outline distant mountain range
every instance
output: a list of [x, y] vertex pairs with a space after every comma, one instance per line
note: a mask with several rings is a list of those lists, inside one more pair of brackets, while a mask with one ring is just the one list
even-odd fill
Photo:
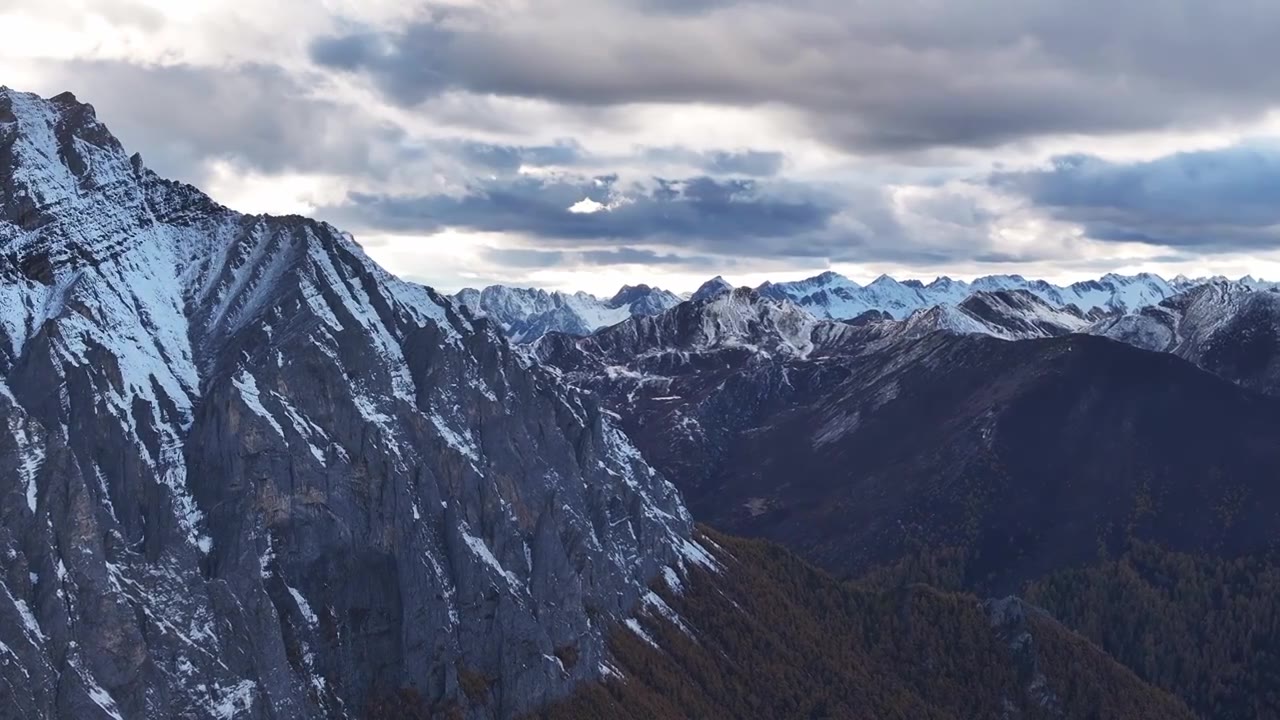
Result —
[[[720, 528], [780, 540], [840, 574], [855, 575], [892, 559], [913, 536], [944, 544], [981, 542], [984, 571], [976, 581], [986, 591], [1009, 592], [1039, 574], [1080, 561], [1062, 553], [1095, 551], [1079, 543], [1124, 518], [1099, 515], [1099, 508], [1130, 508], [1135, 478], [1149, 474], [1180, 512], [1230, 488], [1203, 486], [1198, 481], [1214, 471], [1244, 481], [1253, 468], [1280, 466], [1280, 452], [1261, 438], [1280, 433], [1280, 407], [1164, 353], [1151, 353], [1092, 336], [1116, 330], [1116, 322], [1092, 323], [1075, 312], [1058, 311], [1027, 291], [978, 292], [955, 308], [940, 306], [900, 321], [881, 317], [853, 323], [817, 319], [794, 305], [742, 287], [679, 306], [657, 316], [633, 318], [584, 338], [550, 334], [532, 345], [536, 356], [609, 403], [649, 459], [680, 487], [694, 514]], [[1279, 294], [1211, 283], [1167, 301], [1169, 306], [1195, 308], [1180, 327], [1248, 325], [1274, 342]], [[1149, 529], [1168, 547], [1262, 549], [1269, 543], [1259, 516], [1230, 528], [1196, 527], [1185, 518]], [[1005, 503], [1016, 493], [1029, 504], [1010, 517], [1006, 503], [981, 510], [967, 504], [970, 491], [985, 496], [992, 488], [968, 485], [999, 481]], [[1250, 355], [1224, 366], [1268, 368], [1270, 359], [1231, 334], [1217, 343]], [[1194, 358], [1214, 357], [1205, 344], [1186, 340], [1179, 347]], [[1092, 495], [1074, 519], [1063, 493]], [[1168, 316], [1170, 307], [1136, 315], [1135, 323]], [[1265, 482], [1249, 491], [1254, 498], [1273, 497]], [[968, 537], [970, 522], [990, 533], [990, 538]], [[1270, 504], [1242, 509], [1270, 514]], [[1213, 438], [1213, 449], [1190, 440]], [[1115, 502], [1094, 502], [1110, 492]]]
[[599, 328], [618, 323], [630, 317], [656, 314], [680, 303], [683, 299], [673, 293], [643, 285], [622, 287], [612, 298], [602, 299], [584, 292], [568, 293], [530, 288], [517, 288], [495, 285], [481, 290], [465, 289], [454, 295], [455, 299], [475, 316], [491, 318], [514, 342], [529, 342], [548, 332], [560, 332], [583, 336]]
[[[926, 284], [918, 280], [899, 281], [885, 274], [865, 286], [835, 272], [827, 272], [795, 282], [765, 283], [755, 289], [764, 297], [790, 301], [818, 318], [848, 320], [873, 312], [901, 321], [920, 311], [938, 307], [958, 307], [974, 294], [1025, 291], [1052, 308], [1095, 320], [1109, 314], [1121, 314], [1154, 305], [1185, 290], [1209, 283], [1230, 282], [1220, 277], [1191, 279], [1181, 275], [1169, 281], [1149, 272], [1132, 275], [1107, 274], [1098, 279], [1061, 286], [1016, 275], [991, 275], [969, 282], [940, 277]], [[668, 309], [685, 299], [700, 300], [734, 288], [730, 282], [717, 275], [686, 297], [645, 285], [625, 286], [614, 297], [602, 299], [584, 292], [572, 293], [495, 285], [481, 290], [465, 289], [453, 296], [476, 315], [491, 317], [515, 342], [530, 342], [551, 331], [581, 336], [635, 316], [653, 315]], [[1277, 284], [1246, 277], [1233, 282], [1252, 289], [1271, 289]]]
[[[816, 318], [794, 303], [746, 288], [708, 294], [653, 317], [636, 317], [583, 338], [553, 333], [531, 344], [533, 355], [606, 403], [649, 461], [679, 487], [694, 517], [726, 531], [778, 541], [839, 576], [903, 583], [920, 582], [982, 594], [1026, 593], [1128, 663], [1141, 677], [1182, 696], [1201, 717], [1276, 717], [1280, 701], [1251, 692], [1280, 670], [1280, 653], [1247, 653], [1231, 664], [1221, 658], [1237, 649], [1280, 642], [1267, 619], [1279, 612], [1274, 553], [1280, 491], [1273, 478], [1280, 467], [1280, 402], [1275, 381], [1280, 337], [1280, 293], [1236, 283], [1210, 282], [1130, 313], [1092, 319], [1072, 307], [1056, 308], [1028, 290], [978, 291], [957, 304], [917, 310], [902, 321], [875, 309], [847, 322]], [[1250, 611], [1213, 612], [1226, 586]], [[1205, 642], [1187, 647], [1186, 638], [1204, 635]]]

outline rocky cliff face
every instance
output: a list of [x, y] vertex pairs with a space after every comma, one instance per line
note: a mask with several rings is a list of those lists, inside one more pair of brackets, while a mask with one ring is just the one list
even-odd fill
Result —
[[193, 188], [161, 179], [124, 151], [87, 105], [66, 94], [48, 100], [2, 88], [0, 95], [0, 690], [14, 717], [336, 717], [356, 715], [378, 694], [413, 686], [433, 708], [472, 717], [505, 717], [531, 708], [607, 671], [604, 629], [629, 613], [663, 567], [681, 567], [690, 552], [690, 520], [673, 489], [651, 469], [597, 406], [514, 354], [492, 323], [470, 319], [434, 291], [399, 281], [372, 263], [350, 237], [327, 225], [298, 217], [245, 216], [223, 208]]

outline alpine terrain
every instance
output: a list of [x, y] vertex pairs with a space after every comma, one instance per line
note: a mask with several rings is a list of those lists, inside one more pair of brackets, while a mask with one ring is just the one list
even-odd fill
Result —
[[1151, 350], [1172, 353], [1216, 374], [1250, 388], [1274, 395], [1280, 394], [1280, 291], [1243, 282], [1214, 281], [1195, 287], [1155, 305], [1142, 308], [1134, 312], [1101, 320], [1087, 331]]
[[[49, 99], [0, 88], [0, 718], [815, 718], [1189, 718], [1212, 702], [1243, 705], [1193, 662], [1147, 667], [1135, 643], [1119, 642], [1098, 619], [1124, 612], [1166, 629], [1177, 615], [1128, 612], [1129, 595], [1100, 592], [1124, 566], [1087, 565], [1090, 575], [1067, 575], [1102, 549], [1121, 551], [1125, 533], [1181, 551], [1240, 558], [1267, 541], [1275, 492], [1261, 470], [1277, 467], [1280, 406], [1176, 358], [1077, 333], [1099, 320], [1093, 308], [1047, 300], [1028, 288], [989, 288], [903, 318], [881, 310], [844, 322], [821, 319], [791, 300], [714, 281], [688, 301], [639, 285], [607, 300], [490, 288], [452, 298], [398, 279], [371, 262], [351, 235], [309, 218], [240, 215], [189, 186], [163, 179], [123, 149], [90, 107], [67, 92]], [[952, 567], [916, 550], [959, 552], [962, 583], [935, 569]], [[1241, 624], [1221, 620], [1213, 657], [1228, 652]], [[1273, 597], [1270, 584], [1240, 581], [1241, 597]], [[1196, 579], [1218, 567], [1207, 564], [1179, 575]], [[1204, 682], [1186, 693], [1179, 671]], [[1055, 612], [1012, 595], [1026, 591]]]
[[[695, 518], [726, 531], [780, 542], [836, 575], [899, 588], [917, 582], [988, 595], [1025, 594], [1126, 662], [1138, 675], [1179, 695], [1206, 717], [1271, 717], [1280, 710], [1280, 697], [1255, 692], [1280, 665], [1280, 656], [1247, 650], [1273, 636], [1275, 527], [1279, 521], [1280, 402], [1248, 388], [1267, 387], [1274, 333], [1270, 292], [1208, 283], [1132, 315], [1093, 323], [1076, 309], [1056, 310], [1027, 291], [977, 293], [956, 306], [936, 306], [899, 321], [873, 310], [848, 323], [818, 319], [795, 304], [743, 288], [684, 303], [663, 314], [626, 321], [585, 338], [547, 335], [532, 346], [539, 359], [606, 401], [649, 461], [680, 488]], [[1229, 578], [1242, 605], [1217, 615], [1213, 592]], [[1162, 353], [1087, 334], [1121, 332]], [[1201, 370], [1180, 356], [1194, 360], [1240, 385]]]
[[[1002, 293], [1028, 294], [1047, 307], [1093, 319], [1138, 310], [1170, 298], [1180, 291], [1223, 280], [1179, 278], [1171, 283], [1149, 273], [1128, 276], [1109, 274], [1097, 280], [1059, 286], [1040, 280], [1029, 280], [1017, 275], [985, 276], [970, 282], [941, 277], [927, 284], [914, 280], [899, 281], [886, 275], [864, 286], [832, 271], [805, 280], [792, 282], [765, 283], [755, 289], [762, 297], [789, 301], [822, 319], [851, 320], [872, 312], [900, 320], [925, 309], [958, 307], [974, 296]], [[605, 301], [583, 292], [571, 294], [493, 285], [481, 291], [466, 288], [455, 297], [474, 312], [494, 318], [515, 342], [531, 342], [552, 331], [581, 337], [634, 316], [653, 316], [680, 303], [682, 297], [644, 285], [623, 287], [615, 296]], [[735, 288], [723, 277], [715, 276], [686, 298], [699, 301]], [[1239, 282], [1258, 289], [1270, 288], [1271, 284], [1246, 278]]]
[[664, 568], [677, 571], [701, 553], [690, 541], [691, 521], [674, 490], [649, 467], [606, 414], [512, 352], [491, 323], [473, 321], [430, 289], [401, 282], [371, 263], [349, 235], [302, 217], [240, 216], [188, 186], [162, 180], [125, 152], [87, 105], [66, 94], [47, 100], [6, 89], [0, 92], [0, 367], [0, 597], [0, 689], [6, 717], [307, 717], [357, 715], [377, 695], [412, 685], [440, 712], [458, 704], [464, 688], [497, 717], [532, 709], [607, 671], [606, 639], [612, 622], [628, 615]]
[[464, 289], [454, 297], [475, 315], [489, 317], [515, 342], [531, 341], [551, 331], [577, 335], [586, 335], [595, 330], [637, 315], [652, 315], [670, 308], [682, 300], [672, 293], [644, 285], [622, 287], [613, 297], [604, 300], [583, 292], [571, 294], [534, 289], [515, 288], [493, 285], [482, 290]]

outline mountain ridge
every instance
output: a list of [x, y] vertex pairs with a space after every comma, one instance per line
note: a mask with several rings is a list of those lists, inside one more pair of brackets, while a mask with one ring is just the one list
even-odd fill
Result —
[[1272, 395], [1280, 394], [1280, 291], [1263, 285], [1215, 280], [1189, 289], [1160, 303], [1122, 315], [1100, 319], [1085, 331], [1152, 351], [1172, 353], [1233, 382]]
[[[1156, 433], [1137, 445], [1144, 468], [1182, 492], [1198, 492], [1189, 475], [1192, 466], [1234, 475], [1280, 462], [1266, 452], [1245, 463], [1258, 450], [1245, 416], [1267, 425], [1280, 420], [1280, 405], [1233, 385], [1167, 353], [1154, 354], [1103, 338], [1056, 328], [1012, 343], [992, 333], [960, 332], [927, 321], [933, 311], [918, 311], [913, 321], [874, 320], [856, 325], [811, 320], [788, 345], [802, 352], [775, 352], [770, 343], [780, 330], [761, 325], [777, 311], [733, 312], [731, 316], [751, 318], [746, 336], [708, 336], [701, 328], [723, 327], [717, 302], [688, 303], [654, 318], [634, 319], [581, 339], [547, 336], [534, 345], [534, 352], [573, 383], [597, 394], [621, 417], [646, 456], [681, 488], [695, 516], [732, 532], [782, 541], [839, 574], [860, 573], [892, 558], [876, 554], [912, 527], [938, 541], [947, 515], [904, 504], [923, 514], [901, 526], [871, 511], [871, 499], [896, 497], [909, 476], [930, 483], [993, 481], [1014, 483], [1005, 489], [1032, 497], [1033, 452], [1060, 453], [1046, 419], [1060, 416], [1090, 453], [1069, 460], [1090, 463], [1091, 476], [1112, 475], [1138, 459], [1105, 461], [1115, 442], [1098, 436], [1100, 426], [1113, 427], [1117, 433]], [[1235, 427], [1241, 452], [1232, 459], [1183, 447], [1191, 425], [1217, 437], [1225, 427]], [[993, 561], [1000, 579], [990, 590], [1014, 591], [1026, 573]], [[1182, 469], [1169, 467], [1163, 457], [1176, 451], [1162, 437], [1183, 437], [1176, 453], [1191, 453]], [[783, 307], [743, 288], [716, 298]], [[859, 535], [852, 546], [833, 540], [847, 531]], [[1042, 469], [1040, 481], [1074, 482]], [[1167, 417], [1160, 408], [1176, 400], [1182, 410]], [[834, 496], [808, 491], [829, 481]], [[1169, 389], [1155, 393], [1156, 378], [1167, 378]], [[1258, 549], [1256, 531], [1240, 548]], [[1061, 394], [1066, 387], [1079, 387], [1080, 396]], [[1056, 525], [1048, 522], [1032, 533], [1046, 533]], [[1252, 493], [1265, 493], [1251, 474], [1252, 481]], [[1080, 315], [1071, 315], [1079, 328], [1087, 323]], [[877, 484], [898, 476], [892, 488]], [[836, 496], [849, 498], [838, 511]]]
[[656, 314], [681, 302], [679, 297], [667, 291], [641, 284], [623, 287], [610, 298], [602, 299], [586, 292], [569, 293], [531, 288], [515, 288], [494, 284], [479, 291], [468, 287], [452, 296], [477, 317], [490, 317], [515, 342], [531, 341], [544, 334], [553, 331], [584, 335], [604, 326], [614, 324], [632, 316]]
[[[901, 281], [884, 274], [865, 286], [833, 271], [826, 271], [808, 279], [786, 282], [767, 281], [753, 289], [763, 296], [776, 300], [789, 300], [820, 319], [851, 320], [873, 311], [904, 321], [917, 311], [962, 305], [967, 298], [980, 293], [1025, 291], [1052, 307], [1062, 310], [1072, 307], [1092, 320], [1102, 315], [1135, 312], [1192, 288], [1226, 280], [1220, 277], [1191, 279], [1181, 276], [1170, 282], [1151, 272], [1127, 276], [1114, 273], [1061, 286], [1041, 280], [1029, 280], [1020, 275], [984, 275], [970, 282], [941, 276], [928, 283], [910, 279]], [[636, 288], [627, 285], [608, 301], [588, 294], [493, 285], [482, 291], [466, 288], [453, 296], [480, 314], [492, 314], [516, 342], [530, 342], [551, 331], [583, 336], [638, 315], [654, 315], [687, 300], [704, 299], [735, 288], [721, 276], [716, 276], [685, 297], [643, 285], [643, 302], [620, 302], [620, 297], [632, 297]], [[1270, 289], [1278, 285], [1248, 277], [1234, 281], [1256, 289]]]
[[[605, 412], [514, 352], [492, 323], [470, 318], [445, 297], [395, 278], [371, 261], [349, 235], [305, 217], [240, 216], [187, 185], [161, 180], [125, 151], [87, 105], [66, 94], [50, 100], [6, 90], [0, 96], [0, 258], [0, 366], [0, 497], [0, 687], [27, 687], [20, 712], [35, 717], [312, 717], [357, 714], [370, 699], [404, 685], [417, 687], [439, 713], [454, 708], [470, 717], [509, 716], [538, 706], [607, 671], [607, 628], [631, 612], [663, 569], [678, 573], [702, 552], [690, 541], [691, 521], [675, 490], [649, 467]], [[462, 688], [477, 673], [494, 681], [473, 703]], [[554, 653], [570, 646], [581, 661], [569, 668]]]
[[[657, 465], [688, 482], [688, 466], [734, 469], [750, 483], [779, 470], [817, 476], [808, 458], [764, 446], [770, 427], [753, 423], [785, 401], [818, 392], [822, 424], [816, 437], [803, 404], [777, 414], [819, 456], [866, 425], [894, 428], [896, 403], [919, 402], [924, 423], [859, 444], [841, 468], [900, 453], [936, 477], [916, 436], [974, 440], [927, 410], [954, 396], [917, 376], [940, 371], [960, 380], [967, 414], [1004, 417], [1032, 389], [1060, 402], [1100, 394], [1077, 386], [1091, 354], [1113, 353], [1141, 383], [1152, 370], [1186, 373], [1185, 361], [1071, 333], [1092, 316], [1072, 305], [1057, 308], [1028, 289], [993, 287], [898, 319], [873, 309], [846, 323], [820, 319], [790, 299], [715, 281], [688, 303], [648, 286], [625, 287], [608, 300], [548, 296], [551, 309], [521, 332], [538, 338], [519, 347], [508, 340], [513, 323], [387, 273], [346, 232], [300, 216], [242, 216], [192, 187], [159, 178], [113, 137], [91, 107], [67, 93], [47, 99], [0, 88], [0, 633], [0, 692], [14, 717], [290, 718], [380, 716], [403, 697], [405, 717], [504, 718], [560, 709], [589, 713], [620, 696], [641, 716], [789, 714], [1080, 716], [1136, 711], [1182, 717], [1183, 708], [1029, 605], [922, 588], [858, 589], [839, 583], [779, 549], [696, 529], [683, 498]], [[1008, 588], [999, 563], [1023, 560], [1001, 543], [1009, 517], [984, 505], [993, 537], [979, 537], [989, 587]], [[1232, 534], [1197, 515], [1178, 527], [1196, 538], [1251, 540], [1259, 512], [1246, 506]], [[718, 499], [756, 523], [777, 522], [780, 506], [764, 491], [742, 499], [727, 485]], [[1228, 393], [1217, 437], [1226, 448], [1234, 422], [1271, 422], [1268, 413]], [[602, 307], [624, 318], [584, 339], [542, 329], [605, 316]], [[1024, 413], [988, 423], [1000, 437], [1036, 427]], [[1179, 385], [1252, 394], [1202, 372]], [[735, 456], [712, 447], [745, 431], [757, 433]], [[972, 529], [940, 522], [937, 537], [972, 539]], [[655, 418], [706, 443], [654, 434]], [[698, 477], [689, 490], [702, 503], [715, 488]], [[973, 379], [991, 367], [1007, 369], [991, 387]], [[1267, 449], [1260, 441], [1237, 453], [1244, 463]], [[1069, 541], [1054, 559], [1077, 556], [1082, 543]], [[1178, 461], [1196, 445], [1169, 441]], [[927, 518], [897, 515], [918, 532]], [[919, 490], [909, 471], [897, 491]], [[1215, 500], [1191, 493], [1199, 510]]]

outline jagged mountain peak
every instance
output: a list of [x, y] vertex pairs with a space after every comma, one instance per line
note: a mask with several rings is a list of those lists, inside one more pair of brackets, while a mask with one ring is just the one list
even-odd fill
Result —
[[660, 377], [695, 372], [706, 366], [734, 365], [778, 358], [804, 358], [826, 344], [837, 342], [853, 329], [846, 325], [821, 321], [789, 301], [779, 301], [743, 286], [701, 300], [685, 302], [655, 316], [637, 316], [583, 338], [574, 339], [555, 334], [543, 337], [533, 345], [533, 353], [542, 361], [560, 367], [624, 366], [636, 369], [638, 382], [646, 384], [645, 376]]
[[718, 275], [704, 283], [690, 296], [690, 300], [696, 302], [709, 299], [726, 292], [732, 291], [735, 287], [727, 281], [722, 276]]
[[811, 278], [799, 282], [812, 282], [815, 284], [828, 284], [844, 282], [851, 282], [846, 277], [835, 271], [831, 270], [827, 270]]
[[[982, 276], [971, 282], [941, 276], [928, 283], [912, 279], [898, 280], [884, 273], [865, 287], [834, 271], [826, 271], [803, 280], [782, 282], [765, 281], [756, 288], [757, 293], [775, 300], [790, 300], [819, 318], [841, 320], [857, 319], [872, 309], [902, 320], [918, 310], [940, 305], [958, 305], [973, 293], [1019, 290], [1028, 291], [1058, 309], [1073, 306], [1086, 315], [1099, 315], [1133, 310], [1156, 303], [1202, 281], [1181, 284], [1166, 282], [1157, 275], [1144, 273], [1128, 276], [1112, 273], [1097, 279], [1060, 286], [1038, 279], [1032, 280], [1016, 274]], [[501, 324], [513, 338], [527, 342], [544, 332], [553, 330], [580, 335], [624, 319], [624, 313], [604, 316], [596, 324], [574, 321], [573, 315], [553, 323], [538, 317], [545, 309], [526, 306], [523, 311], [512, 311]], [[647, 296], [661, 301], [633, 304], [631, 315], [652, 315], [676, 304], [681, 300], [673, 294], [655, 290]], [[731, 284], [718, 275], [687, 298], [698, 299], [732, 289]], [[1255, 280], [1254, 287], [1272, 287], [1270, 283]], [[465, 291], [457, 297], [473, 307], [477, 302], [464, 299]]]
[[775, 301], [750, 288], [743, 287], [724, 290], [717, 294], [684, 304], [657, 316], [649, 318], [638, 318], [632, 321], [638, 327], [663, 327], [653, 336], [670, 338], [673, 342], [669, 347], [684, 350], [732, 347], [760, 351], [771, 354], [804, 355], [813, 348], [811, 333], [817, 322], [812, 316], [789, 301]]
[[609, 299], [608, 303], [612, 306], [618, 306], [631, 303], [646, 296], [655, 290], [648, 285], [643, 283], [635, 285], [624, 285]]
[[682, 302], [678, 296], [662, 289], [642, 284], [622, 287], [612, 298], [602, 299], [585, 292], [568, 293], [535, 288], [518, 288], [492, 284], [481, 290], [466, 288], [456, 294], [453, 298], [469, 309], [473, 315], [487, 317], [496, 322], [502, 331], [515, 342], [531, 342], [549, 332], [558, 332], [581, 336], [603, 327], [615, 324], [635, 315], [652, 315]]
[[[0, 123], [0, 384], [0, 496], [0, 569], [0, 646], [18, 659], [0, 666], [0, 685], [30, 687], [30, 716], [299, 718], [343, 715], [380, 693], [411, 685], [441, 714], [461, 697], [460, 674], [492, 679], [477, 717], [519, 715], [606, 671], [605, 632], [637, 604], [656, 576], [687, 561], [691, 521], [678, 497], [596, 405], [514, 351], [489, 323], [473, 323], [447, 298], [392, 276], [367, 257], [351, 236], [305, 217], [245, 216], [218, 205], [193, 188], [161, 179], [131, 158], [80, 105], [8, 91], [0, 102], [12, 118]], [[556, 657], [568, 648], [580, 659], [572, 668]]]
[[1083, 330], [1089, 323], [1089, 319], [1074, 305], [1055, 307], [1032, 292], [1024, 289], [993, 291], [981, 291], [968, 296], [958, 307], [961, 311], [983, 323], [989, 335], [1011, 339], [1022, 339], [1040, 337], [1053, 337]]
[[882, 311], [902, 320], [917, 310], [938, 305], [957, 305], [971, 294], [983, 291], [1028, 290], [1050, 304], [1059, 307], [1074, 305], [1083, 312], [1098, 311], [1124, 311], [1155, 303], [1176, 293], [1176, 289], [1155, 275], [1141, 274], [1134, 276], [1110, 275], [1098, 280], [1086, 281], [1063, 287], [1040, 280], [1029, 280], [1019, 274], [982, 276], [968, 283], [943, 276], [928, 283], [912, 280], [900, 281], [884, 274], [868, 285], [825, 283], [818, 277], [792, 283], [773, 283], [766, 289], [770, 297], [790, 299], [820, 317], [835, 319], [852, 319], [872, 310]]

